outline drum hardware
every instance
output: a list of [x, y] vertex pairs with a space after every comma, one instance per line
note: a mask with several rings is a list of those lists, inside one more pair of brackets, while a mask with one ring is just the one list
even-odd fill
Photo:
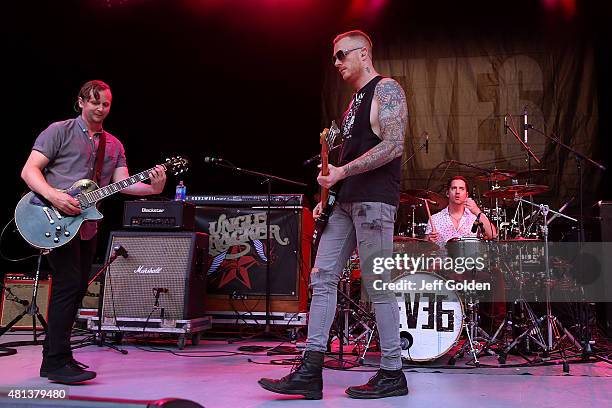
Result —
[[480, 366], [478, 356], [485, 352], [496, 356], [497, 354], [489, 347], [494, 341], [485, 330], [480, 327], [480, 321], [479, 300], [470, 296], [466, 302], [467, 308], [467, 312], [463, 327], [465, 331], [467, 339], [460, 348], [448, 361], [448, 365], [455, 365], [457, 358], [463, 357], [467, 352], [472, 355], [472, 359], [476, 367]]
[[[546, 314], [537, 321], [546, 323], [545, 330], [546, 334], [543, 357], [548, 357], [557, 347], [563, 361], [563, 368], [564, 372], [569, 372], [569, 366], [563, 348], [558, 347], [562, 340], [567, 337], [570, 341], [581, 349], [580, 345], [573, 336], [552, 313], [551, 306], [551, 287], [552, 281], [550, 271], [547, 218], [549, 211], [575, 222], [578, 220], [553, 210], [550, 210], [548, 205], [535, 203], [524, 199], [517, 194], [514, 201], [519, 201], [540, 209], [543, 218], [542, 231], [544, 239], [545, 293]], [[530, 333], [532, 329], [527, 329], [518, 339]], [[554, 337], [556, 340], [556, 344], [552, 342]], [[528, 305], [525, 305], [530, 312]], [[562, 338], [559, 333], [563, 333]]]
[[410, 189], [400, 193], [400, 204], [420, 205], [424, 202], [427, 202], [431, 210], [438, 211], [444, 209], [448, 204], [448, 199], [440, 194], [434, 192], [429, 190], [417, 189]]
[[509, 180], [515, 178], [517, 173], [513, 171], [507, 170], [495, 169], [483, 175], [478, 175], [474, 177], [477, 180], [482, 181], [493, 182], [504, 181]]
[[343, 369], [358, 366], [356, 362], [344, 359], [344, 347], [352, 344], [358, 348], [363, 342], [364, 346], [362, 354], [358, 361], [362, 364], [365, 360], [365, 355], [372, 341], [377, 330], [375, 316], [360, 304], [356, 302], [351, 298], [352, 278], [358, 258], [354, 253], [348, 260], [341, 277], [339, 281], [338, 294], [338, 299], [334, 321], [332, 328], [336, 328], [334, 335], [330, 335], [330, 343], [337, 338], [339, 345], [338, 359], [332, 360], [325, 363], [326, 367], [339, 368]]
[[524, 184], [516, 184], [518, 185], [513, 185], [501, 187], [483, 193], [484, 197], [503, 198], [513, 198], [517, 196], [519, 197], [530, 196], [547, 192], [550, 190], [550, 187], [546, 185]]

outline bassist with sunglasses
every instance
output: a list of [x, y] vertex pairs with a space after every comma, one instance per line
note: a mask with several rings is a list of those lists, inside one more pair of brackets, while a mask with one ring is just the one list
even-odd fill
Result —
[[[324, 188], [336, 187], [337, 198], [327, 224], [322, 233], [311, 278], [313, 294], [310, 309], [306, 348], [301, 364], [288, 375], [278, 380], [262, 378], [259, 383], [264, 389], [281, 394], [302, 395], [308, 399], [322, 399], [322, 367], [330, 330], [335, 314], [337, 298], [337, 286], [344, 266], [356, 247], [359, 253], [363, 280], [375, 312], [380, 341], [381, 356], [380, 369], [365, 385], [349, 387], [346, 392], [350, 397], [367, 399], [406, 395], [408, 390], [402, 367], [399, 331], [399, 311], [394, 292], [374, 289], [373, 280], [389, 281], [388, 271], [379, 276], [373, 273], [372, 258], [377, 257], [391, 257], [393, 249], [393, 229], [399, 198], [401, 158], [404, 146], [404, 135], [407, 124], [407, 106], [404, 91], [396, 81], [379, 75], [372, 65], [372, 41], [363, 31], [354, 30], [339, 35], [333, 40], [334, 50], [332, 61], [342, 78], [355, 91], [340, 126], [344, 140], [338, 167], [329, 165], [329, 175], [319, 175], [317, 181]], [[322, 202], [314, 208], [315, 219], [321, 215]]]

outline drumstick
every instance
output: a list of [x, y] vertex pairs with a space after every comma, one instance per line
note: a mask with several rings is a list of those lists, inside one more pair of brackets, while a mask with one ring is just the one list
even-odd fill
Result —
[[432, 233], [436, 233], [437, 232], [434, 225], [432, 221], [430, 210], [428, 204], [428, 199], [424, 199], [426, 209], [431, 227], [432, 229]]

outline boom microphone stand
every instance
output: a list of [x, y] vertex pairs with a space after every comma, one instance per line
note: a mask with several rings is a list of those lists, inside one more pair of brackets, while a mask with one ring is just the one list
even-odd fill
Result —
[[585, 162], [589, 163], [602, 171], [607, 171], [606, 167], [560, 141], [558, 137], [553, 132], [553, 136], [548, 135], [542, 131], [530, 125], [526, 125], [530, 128], [561, 146], [574, 155], [579, 175], [579, 205], [580, 209], [579, 218], [579, 242], [585, 242], [584, 227], [583, 204], [583, 180], [582, 163]]
[[[271, 183], [275, 180], [283, 183], [290, 184], [302, 187], [307, 187], [307, 184], [264, 173], [238, 167], [226, 160], [220, 158], [206, 157], [203, 160], [207, 163], [215, 164], [216, 166], [225, 168], [245, 174], [264, 179], [260, 184], [267, 184], [267, 197], [266, 220], [266, 285], [265, 306], [266, 310], [265, 315], [266, 321], [264, 331], [248, 337], [249, 338], [259, 337], [270, 338], [279, 338], [279, 336], [271, 332], [270, 327], [270, 302], [271, 298], [270, 287], [270, 283], [271, 241], [270, 237], [271, 199]], [[285, 338], [280, 339], [285, 340]]]
[[[80, 343], [72, 347], [73, 350], [91, 345], [96, 345], [100, 347], [105, 346], [124, 354], [128, 354], [128, 351], [120, 348], [108, 342], [103, 338], [102, 329], [102, 300], [101, 297], [98, 306], [98, 324], [97, 329], [93, 336], [92, 340]], [[108, 260], [96, 273], [88, 282], [88, 286], [96, 280], [99, 275], [106, 271], [111, 264], [120, 256], [126, 258], [128, 257], [128, 254], [124, 247], [120, 245], [115, 245], [111, 255]]]

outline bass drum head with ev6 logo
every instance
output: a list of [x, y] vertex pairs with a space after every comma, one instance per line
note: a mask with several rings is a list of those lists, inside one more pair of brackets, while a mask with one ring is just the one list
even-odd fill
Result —
[[403, 287], [408, 287], [408, 283], [412, 282], [410, 289], [395, 291], [400, 313], [400, 336], [402, 340], [402, 358], [412, 361], [421, 362], [434, 360], [446, 354], [457, 342], [461, 333], [464, 316], [463, 305], [456, 291], [445, 288], [446, 280], [436, 274], [423, 272], [418, 272], [413, 274], [407, 274], [392, 280], [396, 284], [401, 283]]

